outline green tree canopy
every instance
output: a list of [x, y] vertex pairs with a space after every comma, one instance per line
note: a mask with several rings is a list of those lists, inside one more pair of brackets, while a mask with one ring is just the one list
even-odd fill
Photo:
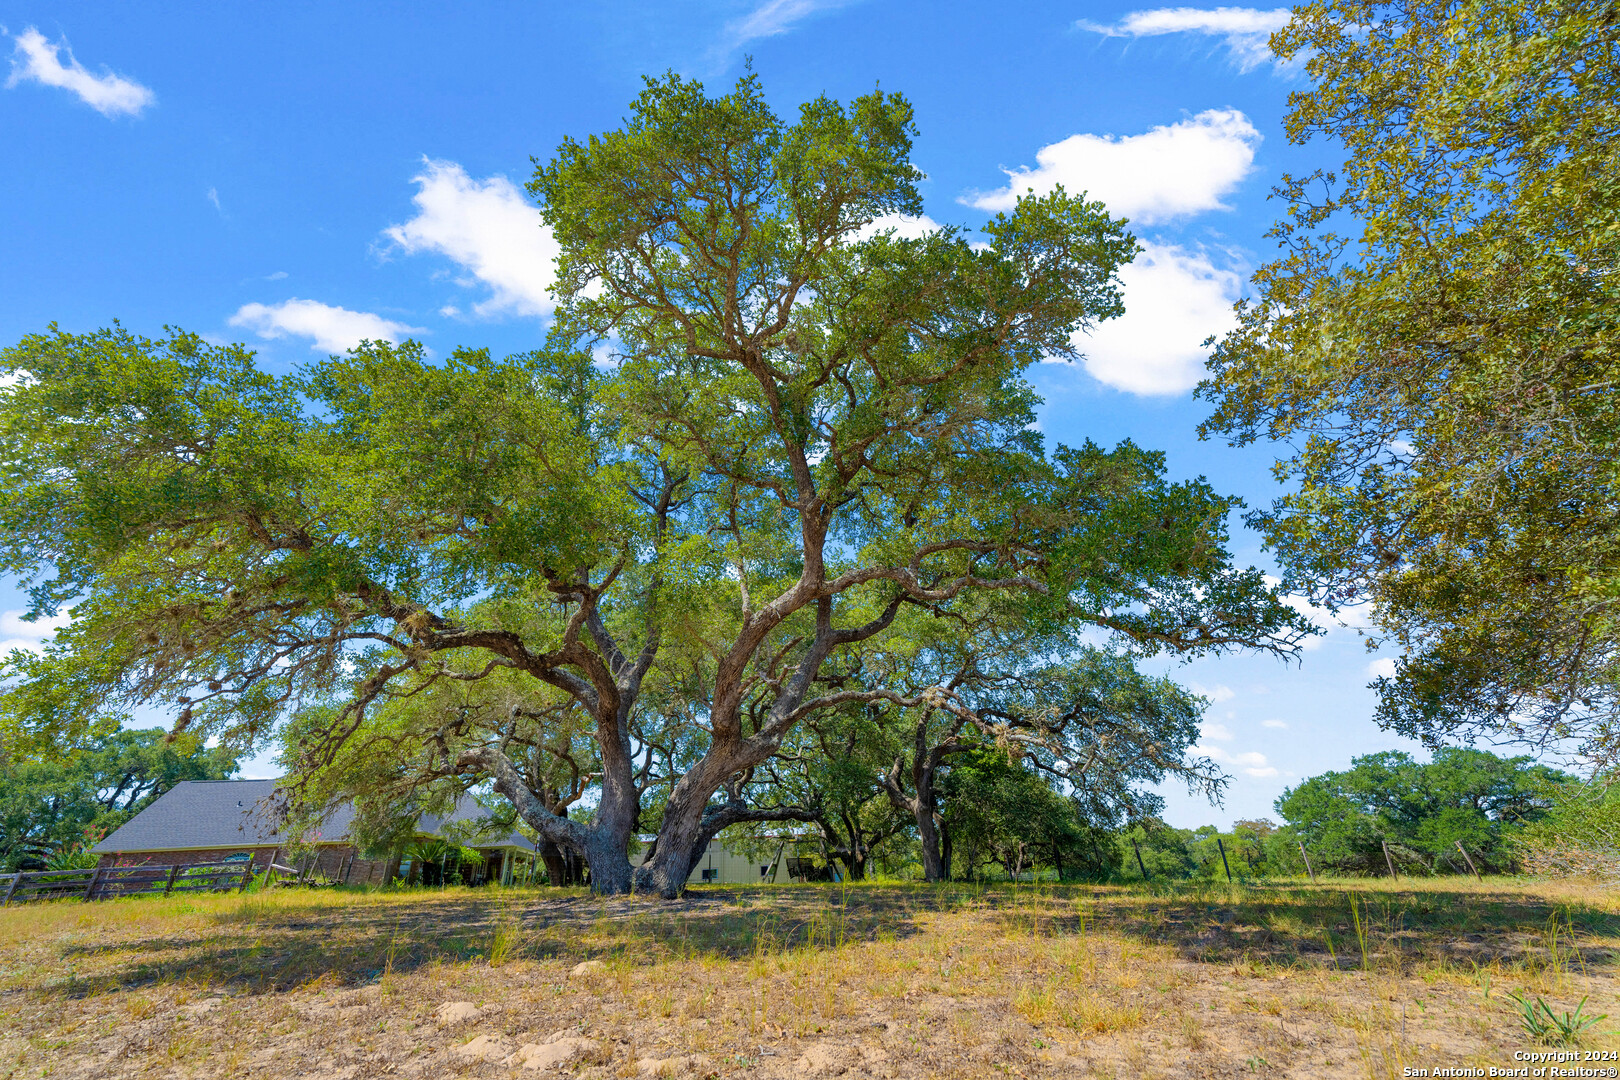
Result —
[[1060, 878], [1069, 875], [1096, 878], [1106, 877], [1117, 865], [1117, 850], [1109, 829], [1086, 819], [1077, 803], [1053, 788], [1051, 779], [1010, 759], [1006, 752], [983, 746], [955, 759], [941, 783], [942, 825], [949, 842], [950, 858], [964, 877], [974, 877], [983, 863], [997, 865], [1015, 880], [1021, 873], [1039, 868], [1055, 868]]
[[995, 747], [1067, 794], [1079, 819], [1089, 827], [1111, 828], [1124, 818], [1158, 811], [1163, 801], [1149, 788], [1168, 779], [1184, 781], [1191, 791], [1217, 798], [1226, 780], [1212, 761], [1191, 754], [1204, 702], [1167, 678], [1142, 675], [1130, 654], [1085, 643], [1070, 625], [1043, 633], [1018, 598], [996, 594], [974, 607], [960, 606], [948, 620], [912, 612], [828, 671], [823, 678], [859, 703], [865, 762], [871, 762], [864, 784], [877, 780], [892, 807], [912, 819], [927, 880], [939, 880], [950, 872], [942, 846], [939, 784], [958, 757]]
[[[807, 716], [884, 696], [880, 688], [839, 689], [821, 675], [910, 609], [946, 617], [990, 594], [1020, 595], [1039, 624], [1102, 626], [1136, 651], [1292, 647], [1306, 627], [1252, 571], [1230, 565], [1225, 518], [1236, 504], [1199, 481], [1168, 483], [1160, 456], [1132, 446], [1046, 449], [1032, 426], [1035, 397], [1021, 373], [1042, 356], [1072, 356], [1073, 331], [1120, 312], [1116, 272], [1136, 243], [1101, 206], [1056, 191], [993, 218], [980, 245], [949, 227], [912, 240], [867, 228], [887, 214], [918, 210], [910, 105], [896, 94], [807, 103], [791, 124], [772, 113], [752, 75], [718, 98], [673, 75], [648, 82], [622, 129], [563, 145], [529, 186], [560, 247], [555, 335], [544, 350], [500, 360], [470, 349], [431, 364], [418, 345], [370, 343], [278, 378], [258, 370], [251, 353], [177, 332], [157, 342], [121, 330], [33, 335], [0, 354], [0, 469], [0, 567], [32, 581], [36, 612], [72, 603], [75, 618], [41, 658], [16, 657], [4, 715], [19, 741], [142, 702], [171, 705], [178, 726], [260, 743], [286, 715], [303, 710], [293, 763], [306, 795], [387, 702], [459, 683], [514, 678], [587, 716], [597, 766], [595, 810], [587, 822], [548, 809], [496, 720], [412, 727], [417, 761], [489, 781], [543, 839], [584, 850], [597, 890], [678, 893], [699, 840], [739, 811], [710, 801], [733, 779], [769, 759]], [[641, 811], [643, 753], [666, 720], [677, 720], [655, 856], [633, 874], [625, 852]], [[642, 706], [643, 689], [685, 687], [680, 708]], [[585, 349], [605, 340], [617, 362], [602, 372]]]
[[228, 779], [237, 769], [237, 753], [226, 747], [205, 748], [193, 734], [171, 739], [163, 729], [135, 730], [95, 731], [77, 747], [58, 747], [48, 755], [32, 757], [7, 756], [0, 765], [0, 868], [9, 871], [87, 846], [119, 826], [181, 781]]
[[1461, 843], [1480, 867], [1505, 870], [1514, 866], [1515, 853], [1511, 841], [1518, 830], [1544, 816], [1564, 787], [1573, 785], [1573, 777], [1522, 756], [1505, 759], [1485, 751], [1452, 747], [1435, 751], [1432, 762], [1422, 765], [1404, 753], [1392, 751], [1355, 758], [1349, 770], [1316, 776], [1284, 792], [1275, 805], [1295, 834], [1303, 840], [1313, 860], [1337, 869], [1369, 873], [1384, 873], [1383, 843], [1405, 866], [1417, 865], [1428, 872], [1461, 869], [1464, 864], [1454, 845]]
[[1300, 6], [1272, 44], [1279, 56], [1303, 58], [1309, 86], [1291, 95], [1287, 129], [1292, 141], [1327, 140], [1346, 154], [1338, 172], [1287, 178], [1277, 192], [1289, 209], [1275, 231], [1285, 253], [1256, 274], [1257, 295], [1216, 349], [1202, 393], [1216, 408], [1201, 430], [1243, 443], [1263, 437], [1294, 447], [1276, 469], [1293, 490], [1254, 518], [1288, 570], [1288, 584], [1331, 606], [1370, 600], [1376, 621], [1403, 652], [1394, 677], [1380, 681], [1379, 723], [1432, 744], [1485, 733], [1577, 746], [1589, 761], [1612, 762], [1619, 753], [1620, 501], [1616, 496], [1620, 371], [1616, 257], [1620, 250], [1620, 40], [1609, 0], [1400, 0], [1390, 3], [1325, 0]]

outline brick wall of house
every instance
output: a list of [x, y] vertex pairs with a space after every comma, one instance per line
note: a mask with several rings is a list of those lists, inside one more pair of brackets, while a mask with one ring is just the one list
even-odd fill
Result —
[[320, 845], [293, 865], [307, 876], [347, 884], [381, 884], [386, 881], [389, 859], [368, 859], [360, 856], [355, 846], [350, 844]]
[[272, 847], [248, 847], [239, 846], [200, 850], [123, 852], [100, 855], [97, 867], [121, 867], [151, 865], [180, 865], [185, 866], [221, 862], [228, 858], [245, 852], [250, 853], [256, 871], [261, 871], [271, 862], [275, 860], [280, 848]]
[[340, 880], [342, 884], [363, 885], [380, 885], [389, 880], [390, 860], [386, 858], [380, 859], [367, 859], [356, 856], [345, 870]]
[[355, 885], [381, 885], [387, 881], [391, 867], [389, 858], [369, 859], [360, 857], [354, 845], [346, 844], [321, 844], [295, 861], [292, 855], [275, 847], [238, 847], [197, 850], [128, 852], [102, 855], [97, 862], [99, 867], [120, 867], [150, 865], [194, 865], [220, 862], [232, 856], [247, 852], [251, 854], [255, 872], [261, 872], [272, 862], [292, 867], [308, 876]]

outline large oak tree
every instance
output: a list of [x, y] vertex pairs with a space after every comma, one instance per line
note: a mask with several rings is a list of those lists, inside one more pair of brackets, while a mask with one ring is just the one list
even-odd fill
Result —
[[[548, 703], [522, 719], [582, 714], [595, 745], [596, 805], [588, 821], [557, 814], [519, 759], [547, 743], [532, 727], [449, 715], [423, 738], [422, 776], [454, 772], [489, 782], [544, 839], [584, 851], [596, 890], [678, 894], [702, 838], [749, 809], [712, 800], [731, 780], [770, 758], [804, 717], [880, 697], [879, 688], [839, 687], [823, 676], [849, 650], [886, 632], [903, 608], [947, 617], [984, 594], [1019, 594], [1035, 621], [1102, 626], [1141, 648], [1287, 647], [1304, 629], [1255, 572], [1233, 569], [1224, 546], [1229, 500], [1200, 483], [1166, 483], [1161, 460], [1132, 446], [1044, 450], [1022, 371], [1040, 358], [1073, 356], [1073, 331], [1121, 311], [1115, 274], [1136, 244], [1102, 206], [1057, 191], [989, 221], [981, 244], [950, 228], [906, 240], [882, 221], [918, 210], [910, 105], [896, 94], [807, 103], [791, 124], [770, 111], [752, 75], [718, 98], [675, 76], [648, 82], [622, 129], [563, 145], [529, 187], [559, 245], [556, 323], [546, 350], [498, 361], [473, 350], [430, 364], [416, 345], [368, 344], [280, 379], [258, 371], [249, 352], [178, 333], [154, 342], [121, 331], [33, 335], [2, 355], [15, 384], [0, 394], [0, 546], [6, 570], [33, 579], [36, 611], [72, 603], [75, 619], [42, 659], [20, 658], [6, 716], [20, 739], [135, 702], [173, 702], [179, 725], [260, 741], [296, 706], [337, 701], [298, 732], [298, 775], [318, 777], [387, 703], [456, 683], [528, 679]], [[651, 715], [687, 717], [651, 860], [633, 871], [626, 853], [639, 816]], [[647, 709], [641, 698], [654, 685], [685, 688], [686, 710]], [[584, 349], [606, 343], [615, 363], [599, 372]]]

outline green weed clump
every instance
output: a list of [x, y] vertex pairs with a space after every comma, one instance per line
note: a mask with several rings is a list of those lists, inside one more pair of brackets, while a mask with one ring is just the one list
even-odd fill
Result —
[[1582, 1033], [1606, 1018], [1607, 1014], [1589, 1016], [1582, 1014], [1588, 997], [1583, 997], [1573, 1012], [1555, 1013], [1543, 998], [1536, 996], [1532, 1001], [1528, 995], [1511, 992], [1510, 996], [1520, 1005], [1520, 1023], [1526, 1034], [1539, 1043], [1550, 1045], [1571, 1045], [1578, 1041]]

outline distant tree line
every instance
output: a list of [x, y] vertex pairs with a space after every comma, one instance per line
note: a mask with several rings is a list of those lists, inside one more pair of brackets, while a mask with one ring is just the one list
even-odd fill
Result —
[[[1401, 875], [1430, 875], [1481, 872], [1580, 870], [1596, 851], [1612, 849], [1620, 796], [1593, 793], [1573, 777], [1523, 756], [1503, 757], [1474, 748], [1442, 748], [1425, 764], [1395, 750], [1355, 758], [1348, 769], [1314, 776], [1285, 791], [1275, 804], [1282, 824], [1267, 819], [1239, 820], [1228, 830], [1175, 828], [1159, 819], [1157, 797], [1122, 786], [1107, 800], [992, 742], [971, 740], [941, 760], [930, 789], [940, 878], [963, 880], [1127, 881], [1252, 879], [1306, 874], [1305, 857], [1318, 874], [1384, 876], [1391, 859]], [[728, 844], [767, 855], [793, 834], [797, 850], [820, 853], [814, 861], [842, 879], [925, 876], [924, 839], [904, 798], [894, 798], [896, 764], [880, 760], [886, 735], [868, 712], [851, 732], [830, 724], [813, 729], [820, 746], [797, 745], [751, 781], [750, 801], [787, 811], [774, 820], [743, 822], [725, 833]], [[236, 753], [154, 729], [104, 732], [55, 762], [15, 761], [0, 766], [0, 870], [66, 864], [182, 780], [225, 780], [237, 771]], [[407, 824], [436, 804], [430, 791], [415, 788], [413, 799], [362, 808], [360, 827], [378, 850], [409, 843]], [[547, 853], [547, 875], [557, 884], [579, 883], [577, 854]], [[486, 800], [500, 828], [525, 827], [503, 800]], [[574, 807], [575, 814], [588, 821], [592, 808]]]
[[86, 850], [181, 781], [228, 779], [237, 771], [237, 754], [228, 747], [207, 748], [192, 734], [173, 737], [163, 729], [102, 731], [63, 753], [45, 759], [9, 758], [0, 761], [0, 870], [39, 869], [81, 861]]
[[[1548, 842], [1591, 827], [1592, 811], [1577, 804], [1591, 794], [1576, 778], [1524, 756], [1504, 757], [1482, 750], [1452, 747], [1439, 750], [1427, 764], [1395, 750], [1356, 758], [1348, 769], [1315, 776], [1285, 791], [1275, 805], [1282, 824], [1266, 819], [1239, 820], [1226, 832], [1212, 826], [1177, 828], [1152, 815], [1112, 823], [1089, 817], [1080, 804], [1032, 771], [985, 747], [953, 763], [940, 781], [940, 817], [949, 876], [960, 879], [1141, 880], [1243, 880], [1307, 874], [1306, 857], [1317, 874], [1386, 876], [1391, 862], [1401, 875], [1511, 873], [1548, 868]], [[896, 828], [866, 858], [887, 873], [914, 874], [918, 856], [914, 834]], [[1586, 848], [1613, 843], [1612, 830], [1587, 837]], [[1620, 818], [1620, 797], [1604, 798], [1610, 823]], [[823, 846], [831, 859], [843, 856], [837, 848]], [[1566, 861], [1577, 846], [1565, 843]]]

